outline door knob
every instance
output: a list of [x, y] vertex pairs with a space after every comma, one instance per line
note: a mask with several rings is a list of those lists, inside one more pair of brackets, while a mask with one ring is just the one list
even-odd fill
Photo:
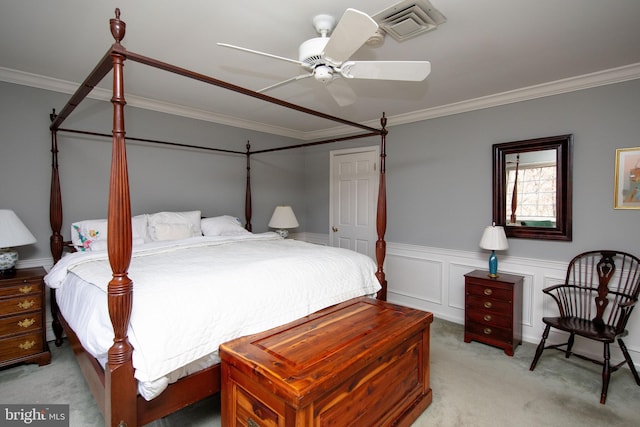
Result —
[[332, 230], [334, 233], [339, 231], [339, 229], [337, 227], [333, 226], [332, 225]]

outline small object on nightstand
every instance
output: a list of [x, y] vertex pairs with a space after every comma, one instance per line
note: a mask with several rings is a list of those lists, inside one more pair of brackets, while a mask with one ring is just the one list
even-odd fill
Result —
[[488, 277], [495, 278], [499, 277], [497, 273], [498, 265], [498, 260], [495, 251], [498, 250], [504, 250], [508, 249], [508, 243], [505, 232], [503, 227], [494, 224], [485, 228], [484, 232], [479, 245], [481, 248], [491, 250], [491, 254], [489, 258], [489, 272]]
[[37, 363], [41, 366], [50, 363], [51, 355], [46, 340], [45, 323], [46, 319], [45, 288], [43, 278], [47, 272], [41, 267], [36, 268], [18, 269], [12, 278], [0, 278], [0, 367], [21, 363]]
[[522, 312], [523, 276], [507, 274], [501, 274], [499, 278], [490, 278], [486, 270], [475, 270], [465, 275], [465, 324], [464, 341], [468, 343], [473, 340], [502, 348], [507, 355], [513, 356], [516, 346], [522, 342]]
[[14, 247], [36, 243], [36, 239], [18, 217], [12, 210], [0, 209], [0, 278], [7, 278], [15, 276], [15, 265], [18, 259], [18, 253]]
[[292, 206], [277, 206], [269, 222], [268, 226], [271, 228], [275, 228], [277, 233], [283, 238], [287, 238], [289, 233], [287, 229], [291, 228], [295, 228], [299, 226], [299, 224], [291, 207]]

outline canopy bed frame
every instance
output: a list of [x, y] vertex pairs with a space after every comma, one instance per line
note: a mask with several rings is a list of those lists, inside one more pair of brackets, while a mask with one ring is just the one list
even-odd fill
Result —
[[[381, 137], [379, 188], [377, 206], [376, 276], [382, 287], [376, 298], [386, 300], [387, 284], [383, 267], [386, 250], [385, 234], [386, 226], [385, 139], [387, 134], [386, 119], [382, 114], [380, 130], [296, 105], [188, 70], [128, 51], [121, 44], [125, 34], [125, 22], [120, 20], [120, 10], [116, 9], [114, 19], [110, 19], [110, 29], [115, 42], [58, 114], [51, 114], [51, 133], [52, 169], [50, 203], [50, 220], [52, 231], [50, 245], [54, 263], [59, 261], [67, 243], [61, 235], [63, 213], [58, 164], [58, 132], [68, 132], [92, 135], [102, 134], [61, 128], [64, 121], [92, 90], [109, 72], [113, 70], [113, 124], [112, 135], [102, 135], [112, 137], [112, 155], [108, 209], [108, 234], [107, 250], [112, 273], [107, 294], [109, 315], [113, 326], [114, 337], [105, 368], [83, 349], [77, 337], [59, 313], [53, 288], [51, 298], [53, 322], [57, 345], [61, 345], [63, 326], [82, 371], [94, 396], [104, 415], [106, 426], [133, 426], [146, 424], [220, 391], [220, 365], [215, 365], [198, 373], [190, 375], [172, 384], [159, 396], [149, 402], [137, 395], [132, 360], [133, 349], [126, 332], [131, 317], [133, 282], [127, 275], [132, 253], [132, 235], [130, 197], [126, 152], [126, 139], [245, 155], [247, 172], [245, 205], [246, 227], [251, 232], [251, 208], [250, 161], [251, 155], [373, 136]], [[248, 143], [245, 152], [193, 146], [176, 143], [125, 137], [124, 110], [125, 103], [123, 69], [125, 59], [180, 75], [304, 113], [357, 128], [360, 133], [344, 137], [269, 149], [253, 151]]]

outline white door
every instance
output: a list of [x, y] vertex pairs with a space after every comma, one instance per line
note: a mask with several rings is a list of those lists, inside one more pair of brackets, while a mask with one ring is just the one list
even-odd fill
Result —
[[379, 147], [364, 147], [363, 148], [332, 151], [330, 162], [331, 171], [330, 200], [330, 242], [332, 246], [350, 249], [370, 256], [375, 259], [375, 243], [377, 239], [376, 228], [376, 216], [379, 175], [378, 163], [379, 159]]

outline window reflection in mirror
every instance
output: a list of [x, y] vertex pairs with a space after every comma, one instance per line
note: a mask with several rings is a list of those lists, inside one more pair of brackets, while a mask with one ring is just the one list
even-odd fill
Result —
[[498, 144], [493, 145], [493, 221], [498, 225], [504, 226], [507, 237], [514, 237], [570, 241], [572, 237], [571, 199], [572, 135], [557, 136]]
[[505, 215], [507, 226], [523, 226], [556, 227], [556, 184], [557, 180], [556, 155], [556, 149], [506, 154], [506, 210]]

